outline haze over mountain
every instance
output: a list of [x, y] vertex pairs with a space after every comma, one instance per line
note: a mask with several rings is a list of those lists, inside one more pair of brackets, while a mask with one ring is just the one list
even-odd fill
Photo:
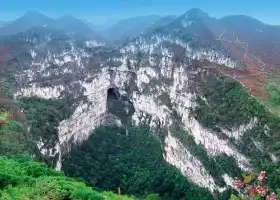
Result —
[[111, 27], [103, 31], [103, 36], [104, 34], [106, 38], [110, 40], [123, 40], [129, 37], [137, 36], [143, 32], [153, 24], [162, 18], [160, 17], [162, 16], [153, 15], [149, 15], [151, 16], [144, 16], [134, 17], [122, 20], [118, 22]]
[[[0, 29], [0, 67], [1, 71], [0, 92], [0, 156], [8, 154], [17, 155], [13, 161], [2, 158], [1, 163], [12, 163], [17, 166], [12, 179], [6, 171], [3, 180], [4, 190], [0, 187], [0, 196], [11, 195], [20, 199], [34, 199], [39, 192], [38, 188], [31, 193], [26, 192], [38, 184], [43, 192], [40, 197], [75, 200], [80, 199], [95, 199], [100, 194], [64, 179], [53, 172], [37, 167], [26, 159], [18, 156], [22, 149], [27, 149], [32, 157], [67, 175], [81, 180], [90, 187], [100, 190], [109, 190], [134, 196], [139, 199], [174, 200], [182, 199], [205, 200], [223, 200], [245, 198], [252, 199], [251, 193], [243, 192], [243, 188], [249, 188], [264, 199], [279, 195], [280, 181], [279, 169], [280, 163], [280, 99], [279, 77], [280, 63], [280, 27], [266, 24], [251, 17], [238, 15], [216, 18], [197, 7], [175, 16], [144, 16], [125, 19], [102, 31], [89, 22], [69, 15], [54, 19], [33, 11], [14, 21]], [[29, 180], [28, 185], [19, 178], [25, 162], [34, 167], [22, 172], [23, 178]], [[112, 200], [130, 197], [102, 196], [100, 200], [106, 198]], [[263, 178], [265, 182], [260, 181], [259, 172], [268, 173]], [[46, 178], [42, 170], [53, 176], [50, 180]]]
[[94, 32], [94, 30], [82, 21], [76, 18], [71, 15], [67, 15], [69, 16], [64, 16], [57, 19], [55, 22], [54, 28], [68, 32], [73, 32], [79, 35], [88, 37], [92, 37], [98, 39], [98, 38], [96, 37], [100, 37], [99, 40], [102, 37], [98, 35], [98, 34]]
[[0, 19], [0, 27], [4, 26], [10, 23], [11, 22], [5, 21], [1, 21]]
[[55, 20], [38, 12], [34, 11], [29, 11], [23, 16], [11, 22], [7, 25], [1, 27], [0, 30], [0, 35], [4, 36], [18, 33], [26, 31], [29, 29], [36, 27], [44, 27], [52, 29], [59, 30], [69, 33], [74, 33], [81, 36], [88, 37], [92, 37], [97, 39], [101, 39], [101, 36], [100, 36], [93, 31], [90, 27], [80, 20], [70, 15], [61, 17]]
[[0, 35], [8, 35], [15, 34], [21, 32], [23, 32], [31, 28], [39, 26], [44, 26], [42, 25], [49, 26], [53, 26], [54, 22], [54, 20], [38, 12], [34, 11], [29, 11], [23, 16], [19, 18], [5, 26], [0, 29]]

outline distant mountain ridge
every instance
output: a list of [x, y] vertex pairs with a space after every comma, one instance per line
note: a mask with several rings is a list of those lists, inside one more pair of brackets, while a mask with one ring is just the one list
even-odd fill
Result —
[[0, 28], [0, 36], [12, 35], [18, 33], [27, 31], [29, 29], [36, 27], [40, 27], [40, 26], [54, 29], [68, 33], [73, 33], [83, 37], [92, 38], [93, 38], [101, 40], [104, 39], [99, 35], [90, 27], [82, 21], [70, 15], [64, 16], [57, 19], [56, 20], [42, 14], [36, 11], [30, 11], [23, 15], [23, 16]]
[[26, 13], [26, 14], [19, 18], [13, 21], [9, 24], [5, 26], [0, 29], [0, 35], [2, 36], [15, 34], [26, 31], [31, 28], [38, 26], [53, 26], [55, 20], [40, 13], [35, 11], [30, 11]]
[[0, 28], [10, 23], [9, 21], [4, 21], [0, 20]]
[[129, 37], [133, 37], [137, 36], [148, 29], [148, 28], [162, 18], [161, 16], [155, 15], [150, 15], [146, 16], [132, 17], [120, 21], [115, 24], [107, 29], [102, 31], [102, 33], [107, 39], [112, 40], [123, 40]]

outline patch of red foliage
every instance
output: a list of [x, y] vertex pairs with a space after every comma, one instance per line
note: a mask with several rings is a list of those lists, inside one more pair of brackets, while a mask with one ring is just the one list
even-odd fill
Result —
[[228, 75], [237, 80], [244, 86], [248, 89], [249, 93], [264, 100], [267, 100], [268, 96], [266, 92], [264, 87], [267, 83], [267, 73], [261, 69], [258, 63], [251, 59], [246, 60], [246, 68], [244, 69], [238, 69], [220, 68], [221, 72], [222, 72], [227, 75]]
[[257, 97], [266, 102], [267, 102], [268, 98], [268, 94], [265, 90], [265, 86], [267, 83], [267, 72], [270, 70], [267, 67], [267, 63], [265, 63], [258, 57], [250, 53], [250, 51], [247, 51], [245, 46], [242, 44], [224, 43], [225, 47], [229, 50], [231, 54], [235, 59], [240, 60], [242, 64], [236, 68], [218, 67], [218, 68], [222, 75], [228, 76], [240, 82], [243, 86], [247, 88], [250, 94]]

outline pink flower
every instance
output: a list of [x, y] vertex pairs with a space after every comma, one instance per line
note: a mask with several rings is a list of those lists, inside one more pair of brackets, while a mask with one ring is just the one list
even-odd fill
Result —
[[276, 197], [275, 193], [274, 192], [272, 193], [266, 197], [266, 200], [277, 200]]
[[238, 188], [242, 188], [244, 186], [244, 182], [241, 180], [238, 179], [233, 181], [233, 186], [237, 187]]
[[267, 193], [268, 190], [264, 187], [259, 185], [256, 187], [256, 192], [262, 197], [264, 197]]
[[246, 193], [250, 193], [248, 194], [253, 197], [256, 196], [257, 193], [256, 186], [251, 186], [253, 185], [246, 187], [245, 190]]
[[266, 178], [266, 173], [267, 172], [263, 171], [259, 174], [258, 179], [258, 181], [262, 183], [267, 177]]

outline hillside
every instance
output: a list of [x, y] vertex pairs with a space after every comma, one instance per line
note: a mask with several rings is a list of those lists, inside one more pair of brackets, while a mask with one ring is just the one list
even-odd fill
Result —
[[102, 200], [106, 199], [111, 200], [130, 200], [135, 199], [124, 196], [119, 196], [110, 192], [105, 192], [95, 191], [88, 187], [83, 183], [73, 179], [65, 177], [63, 174], [47, 168], [47, 167], [42, 164], [37, 163], [26, 157], [7, 158], [7, 157], [0, 156], [0, 161], [1, 167], [0, 172], [1, 176], [0, 195], [0, 200], [22, 199], [20, 200], [36, 199], [41, 200], [58, 199], [81, 200], [81, 199], [94, 200]]

